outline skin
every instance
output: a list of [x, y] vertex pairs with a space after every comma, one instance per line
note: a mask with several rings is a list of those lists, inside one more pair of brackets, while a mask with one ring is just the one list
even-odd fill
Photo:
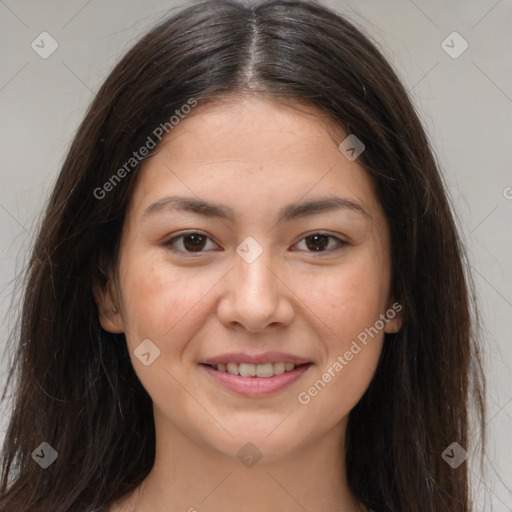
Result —
[[[365, 345], [306, 406], [296, 398], [326, 372], [365, 328], [372, 326], [394, 303], [390, 290], [391, 267], [388, 226], [369, 177], [357, 161], [349, 161], [337, 147], [347, 134], [315, 112], [298, 111], [268, 98], [243, 96], [204, 106], [199, 105], [166, 136], [158, 152], [146, 161], [135, 188], [124, 225], [117, 268], [108, 286], [95, 290], [103, 329], [125, 333], [134, 369], [153, 401], [157, 444], [154, 468], [140, 487], [112, 507], [111, 511], [222, 511], [229, 510], [290, 512], [299, 510], [332, 512], [359, 510], [347, 483], [344, 461], [344, 441], [348, 415], [370, 385], [382, 348], [385, 332], [396, 332], [402, 324], [399, 314]], [[313, 363], [301, 378], [282, 391], [261, 398], [245, 397], [222, 387], [198, 364], [206, 358], [229, 352], [259, 353], [275, 349], [299, 356]], [[234, 210], [232, 221], [164, 208], [150, 214], [143, 214], [152, 203], [174, 194], [222, 204]], [[346, 208], [324, 211], [277, 223], [277, 212], [286, 205], [336, 195], [358, 203], [365, 213]], [[147, 367], [133, 353], [144, 339], [149, 339], [160, 349], [160, 356]], [[191, 239], [178, 239], [171, 248], [166, 242], [187, 229], [206, 235], [199, 253], [186, 253]], [[256, 260], [248, 264], [235, 250], [250, 235], [263, 250]], [[263, 456], [253, 467], [247, 467], [236, 458], [237, 452], [250, 441]], [[304, 238], [320, 231], [331, 236], [319, 252]]]

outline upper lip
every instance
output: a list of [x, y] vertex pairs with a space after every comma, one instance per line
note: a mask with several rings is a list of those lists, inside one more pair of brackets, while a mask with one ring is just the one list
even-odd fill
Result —
[[310, 361], [306, 359], [298, 357], [294, 355], [277, 351], [271, 351], [258, 354], [251, 354], [239, 352], [235, 353], [227, 353], [206, 359], [201, 364], [216, 365], [223, 363], [238, 363], [259, 364], [283, 362], [284, 363], [293, 363], [297, 365], [309, 363]]

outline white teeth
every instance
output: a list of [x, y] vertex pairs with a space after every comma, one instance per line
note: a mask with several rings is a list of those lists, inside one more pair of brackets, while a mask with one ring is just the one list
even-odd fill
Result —
[[273, 364], [271, 363], [268, 363], [264, 364], [260, 364], [256, 366], [256, 376], [266, 378], [271, 377], [274, 375], [274, 371]]
[[245, 377], [254, 377], [256, 374], [256, 364], [251, 364], [241, 363], [237, 366], [239, 366], [239, 375]]
[[238, 375], [239, 373], [239, 365], [236, 363], [227, 363], [227, 372], [234, 375]]
[[282, 362], [261, 364], [239, 363], [230, 363], [225, 364], [221, 363], [213, 366], [217, 371], [226, 372], [233, 375], [239, 375], [243, 377], [253, 377], [268, 378], [294, 370], [296, 366], [294, 363], [286, 363]]
[[279, 363], [275, 363], [273, 364], [274, 372], [277, 375], [279, 375], [285, 372], [285, 363], [281, 363], [283, 362]]

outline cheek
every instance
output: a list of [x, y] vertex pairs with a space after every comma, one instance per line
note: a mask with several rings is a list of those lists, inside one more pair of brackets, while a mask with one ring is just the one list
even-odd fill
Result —
[[319, 420], [325, 429], [332, 427], [349, 414], [364, 394], [371, 382], [376, 370], [382, 350], [384, 338], [383, 324], [379, 317], [384, 312], [382, 308], [383, 302], [379, 294], [361, 290], [358, 286], [349, 286], [349, 282], [345, 281], [346, 286], [337, 293], [333, 293], [329, 311], [324, 315], [323, 320], [335, 334], [330, 333], [323, 339], [325, 358], [311, 377], [304, 385], [297, 397], [300, 407], [306, 406], [308, 410], [306, 424], [313, 430], [317, 429]]
[[297, 400], [311, 409], [309, 417], [323, 418], [325, 425], [332, 425], [348, 414], [361, 398], [371, 382], [377, 366], [382, 349], [384, 337], [383, 324], [380, 315], [386, 312], [390, 273], [385, 261], [371, 256], [354, 259], [352, 263], [340, 267], [327, 279], [323, 280], [312, 297], [311, 305], [331, 331], [323, 340], [327, 357]]
[[[207, 293], [218, 280], [218, 276], [202, 272], [197, 268], [173, 268], [162, 256], [144, 257], [137, 258], [135, 251], [131, 256], [127, 253], [125, 259], [126, 263], [120, 275], [122, 285], [123, 307], [123, 317], [126, 339], [133, 367], [140, 381], [150, 395], [154, 403], [164, 407], [172, 395], [174, 404], [183, 410], [190, 406], [194, 411], [194, 404], [189, 402], [180, 384], [183, 379], [183, 375], [176, 373], [176, 368], [181, 368], [184, 363], [182, 355], [189, 341], [201, 327], [209, 307]], [[144, 352], [137, 348], [148, 338], [159, 350], [159, 356], [147, 366], [136, 355]]]
[[[204, 274], [198, 269], [174, 268], [162, 258], [126, 258], [130, 262], [125, 268], [121, 277], [124, 305], [124, 315], [125, 329], [129, 345], [139, 344], [142, 339], [149, 338], [162, 348], [169, 349], [167, 345], [169, 339], [180, 340], [179, 332], [184, 330], [185, 325], [190, 331], [190, 321], [197, 323], [198, 317], [201, 313], [204, 297], [215, 281], [211, 275]], [[174, 341], [172, 349], [179, 348]]]
[[[355, 355], [351, 350], [337, 352], [335, 361], [323, 369], [322, 373], [310, 382], [297, 398], [301, 406], [309, 409], [307, 416], [314, 425], [320, 419], [325, 428], [328, 429], [336, 424], [343, 418], [347, 417], [352, 409], [357, 405], [368, 388], [374, 375], [382, 348], [382, 334], [374, 338], [368, 345], [364, 346], [360, 343]], [[352, 354], [352, 359], [348, 360], [346, 356], [347, 352]]]
[[319, 277], [315, 277], [303, 288], [309, 290], [305, 301], [330, 329], [330, 335], [333, 339], [332, 343], [343, 346], [344, 342], [357, 336], [361, 331], [374, 325], [387, 306], [389, 291], [390, 272], [384, 262], [379, 262], [377, 258], [366, 257], [358, 257], [347, 263]]

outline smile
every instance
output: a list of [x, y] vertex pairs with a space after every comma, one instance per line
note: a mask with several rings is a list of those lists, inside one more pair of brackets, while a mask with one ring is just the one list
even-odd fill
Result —
[[235, 393], [239, 395], [250, 397], [261, 397], [277, 393], [289, 387], [304, 375], [313, 363], [296, 364], [292, 363], [276, 362], [278, 363], [250, 364], [252, 363], [219, 363], [215, 365], [203, 364], [199, 365], [208, 375], [216, 385]]
[[221, 363], [211, 366], [216, 370], [222, 372], [226, 372], [232, 375], [239, 375], [243, 377], [251, 377], [270, 378], [276, 375], [280, 375], [286, 372], [293, 371], [298, 365], [291, 363], [280, 362], [260, 364], [242, 363], [237, 363], [231, 362], [229, 363]]

